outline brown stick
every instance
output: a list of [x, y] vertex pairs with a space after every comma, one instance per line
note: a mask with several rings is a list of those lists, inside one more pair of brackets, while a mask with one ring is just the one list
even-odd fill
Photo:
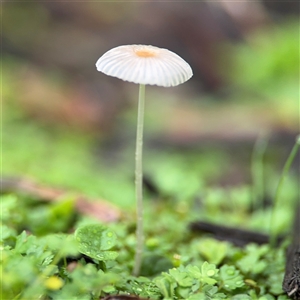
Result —
[[[190, 224], [190, 229], [194, 232], [211, 233], [216, 239], [228, 241], [238, 246], [243, 246], [249, 243], [264, 244], [269, 243], [269, 235], [253, 231], [243, 229], [239, 229], [231, 227], [227, 227], [222, 225], [219, 225], [201, 221], [197, 221]], [[282, 240], [282, 236], [278, 240], [278, 244]]]

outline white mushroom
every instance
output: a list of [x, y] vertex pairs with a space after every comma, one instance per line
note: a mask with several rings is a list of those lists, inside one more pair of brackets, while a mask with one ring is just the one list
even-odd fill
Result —
[[127, 81], [139, 84], [152, 85], [156, 85], [166, 87], [175, 86], [185, 82], [193, 76], [192, 70], [188, 63], [176, 54], [168, 50], [152, 46], [138, 45], [127, 45], [125, 46], [121, 46], [111, 49], [98, 59], [96, 64], [97, 70], [102, 72], [107, 75], [115, 77]]
[[135, 256], [135, 261], [133, 273], [136, 277], [138, 275], [141, 267], [144, 240], [143, 233], [143, 204], [142, 183], [143, 177], [142, 162], [143, 127], [144, 119], [145, 85], [156, 85], [165, 87], [176, 86], [190, 79], [193, 75], [192, 70], [188, 63], [176, 54], [168, 50], [148, 45], [126, 45], [111, 49], [98, 59], [96, 64], [97, 70], [107, 75], [115, 77], [127, 81], [140, 84], [139, 93], [138, 118], [137, 125], [136, 154], [136, 164], [135, 171], [136, 183], [137, 227], [137, 242]]

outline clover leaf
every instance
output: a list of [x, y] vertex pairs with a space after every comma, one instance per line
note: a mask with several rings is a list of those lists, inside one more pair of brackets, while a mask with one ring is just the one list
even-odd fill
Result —
[[107, 251], [115, 246], [117, 238], [114, 232], [103, 225], [97, 224], [90, 224], [78, 228], [75, 233], [75, 237], [78, 244], [78, 251], [94, 259], [102, 261], [110, 260], [114, 260], [119, 254], [115, 251]]

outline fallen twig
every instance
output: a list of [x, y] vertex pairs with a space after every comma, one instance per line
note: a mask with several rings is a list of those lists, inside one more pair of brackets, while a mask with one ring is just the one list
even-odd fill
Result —
[[[269, 235], [253, 231], [223, 226], [201, 221], [197, 221], [190, 224], [190, 229], [194, 232], [211, 233], [216, 239], [229, 241], [237, 246], [243, 246], [249, 243], [264, 244], [269, 243]], [[282, 239], [281, 237], [278, 240], [279, 243]]]

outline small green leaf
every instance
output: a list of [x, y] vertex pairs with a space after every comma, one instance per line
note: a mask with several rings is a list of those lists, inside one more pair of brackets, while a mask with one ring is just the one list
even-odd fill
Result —
[[192, 265], [187, 266], [187, 270], [191, 275], [192, 277], [200, 280], [202, 282], [200, 283], [205, 283], [210, 285], [214, 285], [217, 281], [214, 277], [218, 272], [215, 265], [213, 264], [209, 264], [208, 262], [204, 262], [200, 268], [196, 266], [192, 266]]
[[13, 237], [17, 235], [16, 230], [3, 224], [0, 224], [0, 242], [9, 241], [7, 240], [12, 239], [15, 238]]
[[189, 276], [190, 275], [186, 272], [182, 271], [181, 272], [177, 269], [173, 268], [174, 269], [169, 270], [169, 274], [175, 279], [179, 286], [184, 287], [191, 287], [193, 284], [193, 278]]
[[114, 260], [118, 255], [118, 253], [114, 251], [106, 251], [110, 249], [115, 246], [117, 237], [115, 233], [111, 230], [102, 225], [98, 224], [90, 224], [81, 227], [77, 229], [75, 233], [75, 237], [78, 243], [78, 251], [90, 257], [101, 261], [110, 260]]
[[200, 254], [210, 263], [212, 263], [218, 265], [225, 258], [227, 251], [228, 247], [228, 243], [218, 241], [214, 239], [209, 238], [201, 240], [202, 241], [197, 244]]
[[39, 242], [44, 245], [48, 247], [47, 248], [55, 253], [59, 252], [60, 257], [61, 256], [74, 256], [78, 255], [77, 244], [76, 239], [75, 241], [74, 235], [69, 235], [63, 234], [59, 233], [61, 234], [50, 234], [46, 236], [39, 238]]
[[205, 292], [206, 298], [204, 299], [214, 299], [216, 300], [223, 299], [227, 298], [225, 294], [221, 293], [218, 293], [218, 287], [216, 286], [207, 285], [202, 288], [203, 292]]
[[245, 284], [242, 277], [237, 269], [233, 266], [223, 265], [220, 269], [220, 278], [223, 282], [223, 288], [228, 291], [233, 290], [240, 287], [244, 286]]
[[269, 247], [265, 245], [266, 246], [260, 246], [253, 244], [251, 244], [246, 247], [246, 253], [244, 257], [240, 259], [237, 263], [238, 268], [244, 273], [248, 273], [255, 274], [261, 273], [265, 270], [267, 266], [267, 262], [261, 259], [269, 250]]
[[218, 271], [216, 268], [217, 267], [213, 264], [209, 264], [208, 262], [204, 262], [201, 267], [201, 272], [203, 276], [212, 277], [216, 275]]
[[175, 280], [170, 274], [163, 272], [161, 276], [155, 278], [154, 281], [155, 285], [157, 286], [161, 293], [164, 297], [164, 299], [168, 299], [169, 298], [173, 299], [175, 296], [175, 290], [178, 285]]

